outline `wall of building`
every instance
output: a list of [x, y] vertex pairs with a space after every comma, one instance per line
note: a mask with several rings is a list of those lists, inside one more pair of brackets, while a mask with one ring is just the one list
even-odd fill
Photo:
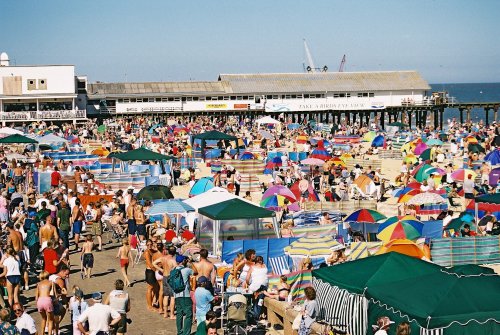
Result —
[[[14, 96], [23, 95], [67, 94], [75, 94], [75, 70], [73, 65], [54, 65], [52, 66], [12, 66], [0, 67], [0, 95], [10, 95]], [[13, 83], [16, 79], [20, 78], [20, 93], [15, 88], [12, 92], [12, 87], [7, 87], [10, 85], [18, 86], [18, 83]]]

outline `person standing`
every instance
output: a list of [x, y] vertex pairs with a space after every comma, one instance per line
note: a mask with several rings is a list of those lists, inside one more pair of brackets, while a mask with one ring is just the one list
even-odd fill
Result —
[[163, 272], [163, 278], [162, 282], [163, 290], [162, 290], [164, 296], [159, 298], [163, 299], [163, 314], [164, 318], [168, 318], [168, 314], [170, 311], [170, 319], [174, 321], [175, 317], [174, 315], [175, 307], [174, 293], [168, 282], [171, 270], [177, 266], [175, 258], [176, 253], [176, 249], [173, 245], [167, 248], [167, 253], [153, 262], [153, 266], [159, 271]]
[[69, 242], [70, 224], [71, 212], [66, 202], [62, 201], [60, 204], [60, 209], [57, 213], [57, 225], [59, 229], [59, 235], [61, 238], [63, 242], [64, 248], [70, 249], [69, 248]]
[[92, 235], [87, 235], [86, 240], [83, 245], [82, 247], [81, 256], [83, 273], [82, 275], [82, 279], [86, 277], [90, 279], [91, 277], [91, 273], [94, 263], [94, 256], [92, 252], [94, 246], [93, 239]]
[[136, 224], [135, 215], [136, 200], [135, 198], [131, 198], [130, 202], [126, 208], [126, 215], [128, 227], [129, 241], [130, 244], [131, 242], [132, 236], [134, 236], [136, 232], [137, 228]]
[[146, 296], [147, 308], [150, 310], [154, 311], [153, 302], [158, 295], [159, 289], [155, 274], [155, 268], [153, 262], [154, 256], [157, 252], [155, 243], [151, 240], [147, 240], [146, 244], [147, 248], [145, 252], [144, 251], [144, 256], [146, 264], [145, 275], [145, 279], [147, 286]]
[[203, 276], [199, 276], [197, 280], [197, 287], [195, 291], [196, 311], [196, 320], [198, 325], [205, 322], [207, 313], [211, 308], [211, 304], [214, 300], [213, 294], [207, 289], [207, 285], [210, 283], [207, 277]]
[[238, 196], [239, 196], [241, 187], [241, 183], [242, 177], [239, 171], [237, 170], [235, 170], [234, 180], [235, 188], [235, 195]]
[[59, 173], [59, 169], [56, 165], [54, 168], [54, 170], [51, 174], [51, 187], [55, 189], [59, 187], [59, 184], [62, 178], [61, 174]]
[[[102, 304], [102, 295], [100, 292], [96, 292], [91, 296], [94, 303], [91, 307], [87, 308], [80, 316], [78, 320], [78, 328], [82, 334], [87, 335], [93, 335], [101, 332], [105, 333], [109, 333], [110, 327], [115, 325], [119, 323], [121, 319], [121, 315], [117, 311], [113, 310], [110, 306]], [[89, 329], [87, 332], [84, 327], [84, 323], [88, 321], [89, 325]]]
[[72, 210], [72, 214], [71, 219], [74, 238], [75, 246], [75, 250], [78, 251], [79, 249], [79, 243], [80, 235], [82, 231], [82, 227], [84, 218], [84, 214], [81, 205], [80, 199], [76, 198], [75, 200], [75, 204]]
[[191, 265], [193, 264], [188, 262], [188, 258], [180, 255], [175, 258], [179, 265], [170, 273], [171, 282], [174, 277], [174, 270], [180, 271], [184, 285], [184, 289], [180, 292], [175, 292], [176, 287], [173, 287], [175, 300], [176, 312], [176, 319], [177, 335], [190, 335], [193, 315], [193, 303], [190, 296], [191, 287], [190, 286], [190, 276], [196, 276], [197, 274], [196, 268]]
[[129, 242], [127, 238], [123, 238], [122, 245], [119, 249], [116, 258], [119, 258], [121, 271], [125, 281], [125, 285], [128, 287], [132, 286], [128, 277], [128, 267], [130, 263], [132, 263], [132, 267], [134, 267], [134, 262], [131, 253], [131, 249], [129, 245]]
[[9, 306], [12, 306], [14, 302], [17, 303], [19, 302], [19, 288], [21, 281], [20, 264], [15, 251], [11, 246], [6, 249], [6, 254], [3, 259], [1, 263], [2, 263], [3, 271], [0, 275], [0, 277], [6, 277], [7, 288], [8, 298], [8, 302]]
[[127, 330], [127, 317], [126, 313], [130, 311], [131, 307], [130, 299], [128, 293], [124, 291], [124, 282], [119, 279], [115, 281], [115, 290], [111, 291], [108, 296], [104, 303], [105, 305], [109, 305], [112, 309], [119, 313], [121, 317], [120, 321], [115, 325], [116, 329], [115, 330], [117, 335], [122, 335], [126, 334]]

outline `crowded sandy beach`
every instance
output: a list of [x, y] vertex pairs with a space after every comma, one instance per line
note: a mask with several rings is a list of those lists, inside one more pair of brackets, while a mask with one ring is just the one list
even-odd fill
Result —
[[0, 329], [5, 334], [328, 334], [494, 334], [499, 330], [498, 287], [500, 193], [500, 131], [496, 123], [461, 123], [449, 118], [444, 129], [436, 128], [429, 121], [420, 129], [401, 122], [383, 124], [376, 118], [367, 123], [342, 120], [340, 124], [323, 123], [312, 117], [298, 124], [283, 114], [260, 117], [146, 117], [118, 118], [88, 121], [84, 124], [40, 122], [0, 128], [2, 255]]

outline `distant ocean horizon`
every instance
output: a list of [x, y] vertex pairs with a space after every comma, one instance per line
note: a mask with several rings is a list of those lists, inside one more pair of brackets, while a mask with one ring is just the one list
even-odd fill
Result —
[[[450, 97], [454, 97], [459, 102], [500, 102], [500, 83], [439, 83], [437, 84], [430, 84], [431, 88], [430, 92], [439, 91], [447, 91]], [[483, 109], [473, 109], [471, 112], [471, 119], [476, 122], [481, 120], [485, 120], [485, 114]], [[459, 110], [450, 108], [446, 110], [444, 115], [445, 121], [454, 117], [458, 120], [459, 116]], [[494, 114], [491, 110], [489, 116], [489, 121], [492, 122]], [[466, 116], [464, 112], [464, 119]]]

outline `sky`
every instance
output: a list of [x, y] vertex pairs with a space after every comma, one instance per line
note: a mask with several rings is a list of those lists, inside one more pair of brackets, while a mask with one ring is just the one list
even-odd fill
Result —
[[87, 75], [90, 82], [195, 81], [214, 81], [222, 73], [261, 73], [302, 72], [306, 57], [303, 44], [305, 38], [317, 67], [327, 65], [330, 71], [338, 71], [342, 55], [346, 55], [345, 71], [374, 71], [417, 70], [429, 83], [500, 82], [500, 47], [498, 29], [499, 0], [421, 0], [417, 1], [393, 0], [312, 0], [306, 1], [284, 0], [178, 0], [130, 0], [42, 1], [0, 1], [0, 51], [6, 51], [14, 65], [74, 64], [78, 75]]

